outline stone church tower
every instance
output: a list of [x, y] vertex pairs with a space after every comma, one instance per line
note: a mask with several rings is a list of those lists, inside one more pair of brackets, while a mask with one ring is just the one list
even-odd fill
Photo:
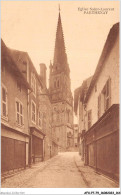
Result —
[[58, 142], [59, 147], [61, 151], [64, 151], [69, 148], [73, 146], [73, 99], [71, 91], [70, 71], [67, 59], [67, 55], [66, 55], [64, 39], [63, 33], [61, 19], [60, 12], [59, 10], [59, 14], [57, 28], [55, 46], [53, 64], [51, 62], [50, 65], [49, 88], [50, 98], [51, 96], [52, 110], [52, 128], [53, 134], [56, 134]]

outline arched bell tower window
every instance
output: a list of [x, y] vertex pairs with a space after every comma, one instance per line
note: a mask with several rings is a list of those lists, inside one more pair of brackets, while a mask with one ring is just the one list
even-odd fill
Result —
[[59, 79], [57, 82], [57, 86], [59, 89], [60, 82], [59, 84]]
[[54, 85], [54, 88], [59, 88], [60, 86], [60, 82], [59, 78], [55, 78], [53, 85]]
[[56, 88], [56, 79], [54, 82], [54, 88]]

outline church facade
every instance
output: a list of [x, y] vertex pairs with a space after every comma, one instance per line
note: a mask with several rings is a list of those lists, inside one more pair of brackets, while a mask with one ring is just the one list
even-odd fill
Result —
[[66, 55], [64, 39], [60, 12], [59, 13], [56, 36], [55, 45], [54, 56], [53, 63], [50, 63], [49, 87], [50, 99], [51, 99], [52, 107], [52, 131], [56, 134], [59, 148], [63, 151], [69, 149], [67, 148], [73, 147], [73, 99], [71, 90], [70, 71], [67, 59], [67, 55]]

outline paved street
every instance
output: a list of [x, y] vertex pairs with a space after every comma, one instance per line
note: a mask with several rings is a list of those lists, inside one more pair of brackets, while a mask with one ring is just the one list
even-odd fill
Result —
[[60, 153], [56, 156], [44, 162], [41, 162], [34, 165], [32, 167], [22, 171], [13, 176], [9, 178], [4, 179], [2, 182], [2, 188], [86, 188], [90, 187], [93, 188], [97, 187], [104, 188], [119, 187], [117, 186], [119, 185], [103, 176], [96, 173], [95, 172], [92, 168], [86, 166], [86, 168], [84, 165], [82, 160], [81, 162], [81, 158], [78, 153], [79, 152], [66, 152], [64, 153]]
[[35, 164], [31, 169], [28, 169], [23, 171], [12, 177], [8, 178], [4, 181], [3, 180], [2, 185], [3, 189], [5, 187], [13, 188], [11, 187], [32, 188], [78, 188], [82, 188], [86, 187], [86, 185], [81, 175], [81, 174], [76, 166], [74, 159], [78, 154], [79, 153], [71, 152], [67, 152], [65, 153], [61, 153], [53, 158], [45, 162]]

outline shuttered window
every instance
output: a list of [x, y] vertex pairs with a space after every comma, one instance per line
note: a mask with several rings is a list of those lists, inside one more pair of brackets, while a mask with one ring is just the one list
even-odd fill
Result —
[[2, 106], [1, 112], [2, 118], [3, 116], [6, 120], [8, 118], [8, 114], [7, 110], [8, 112], [7, 105], [7, 91], [6, 87], [2, 85], [2, 96], [1, 99], [2, 103], [1, 107]]
[[23, 126], [24, 125], [23, 114], [23, 106], [21, 102], [17, 100], [16, 101], [16, 121], [18, 125]]
[[101, 114], [101, 93], [98, 97], [98, 120], [100, 118]]
[[106, 112], [107, 108], [108, 110], [111, 105], [111, 79], [109, 78], [106, 83], [104, 87], [102, 92], [104, 97], [104, 112], [105, 110]]
[[33, 123], [36, 123], [36, 103], [35, 105], [34, 101], [32, 101], [31, 106], [31, 118]]
[[43, 116], [41, 112], [39, 110], [38, 115], [38, 123], [39, 127], [43, 128], [42, 127], [42, 120]]

